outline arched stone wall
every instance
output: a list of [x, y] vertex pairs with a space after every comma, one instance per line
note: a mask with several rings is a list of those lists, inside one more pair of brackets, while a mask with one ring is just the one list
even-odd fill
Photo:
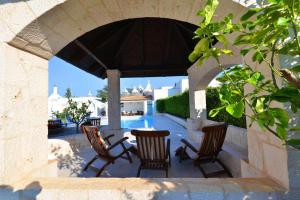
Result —
[[[208, 85], [222, 70], [218, 65], [215, 59], [211, 58], [205, 61], [201, 67], [196, 63], [191, 66], [188, 70], [189, 84], [189, 89], [190, 111], [190, 118], [195, 119], [200, 116], [206, 118], [206, 113], [205, 92], [202, 92], [201, 97], [196, 97], [194, 92], [198, 91], [205, 90]], [[220, 61], [223, 65], [226, 68], [233, 65], [243, 63], [242, 58], [239, 53], [239, 49], [231, 45], [227, 47], [233, 51], [233, 56], [224, 56], [220, 58]], [[198, 104], [202, 104], [202, 106], [196, 105], [198, 100]], [[205, 112], [202, 114], [198, 112]], [[217, 43], [216, 46], [220, 46]]]
[[[44, 171], [48, 163], [47, 158], [47, 116], [48, 60], [67, 44], [83, 34], [99, 26], [119, 20], [130, 18], [147, 17], [160, 17], [174, 19], [198, 25], [199, 17], [195, 15], [197, 11], [207, 1], [201, 0], [101, 0], [18, 0], [0, 1], [0, 77], [0, 117], [1, 121], [0, 128], [0, 183], [10, 183], [23, 178], [34, 172], [36, 174], [40, 172], [44, 176], [50, 176]], [[218, 18], [232, 12], [238, 17], [246, 8], [231, 0], [220, 0], [221, 5], [216, 13]], [[207, 74], [214, 74], [214, 72], [208, 69]]]
[[[0, 184], [9, 184], [21, 179], [30, 177], [34, 174], [40, 177], [55, 175], [45, 172], [48, 164], [47, 155], [47, 94], [48, 60], [67, 44], [88, 31], [105, 24], [124, 19], [143, 17], [160, 17], [174, 19], [195, 24], [199, 24], [199, 19], [196, 15], [197, 10], [203, 6], [206, 0], [5, 0], [0, 2], [0, 110]], [[248, 132], [248, 142], [251, 149], [249, 153], [249, 162], [243, 164], [245, 176], [268, 176], [289, 187], [289, 176], [287, 166], [283, 166], [288, 158], [285, 148], [276, 139], [274, 148], [274, 136], [264, 143], [258, 142], [257, 138], [266, 136], [260, 131], [251, 128]], [[220, 5], [216, 13], [220, 18], [229, 13], [234, 13], [237, 19], [246, 8], [240, 4], [248, 5], [262, 0], [220, 0]], [[218, 73], [219, 69], [215, 68], [215, 63], [208, 61], [196, 77], [194, 89], [199, 89], [208, 84], [212, 77]], [[227, 60], [229, 64], [240, 63], [240, 58], [234, 58]], [[197, 82], [202, 76], [203, 80]]]
[[[28, 0], [30, 1], [20, 1], [13, 3], [0, 3], [0, 12], [5, 17], [1, 17], [0, 22], [5, 25], [2, 27], [4, 34], [0, 41], [4, 41], [20, 49], [27, 51], [44, 58], [49, 59], [70, 42], [87, 32], [101, 26], [112, 22], [130, 18], [151, 17], [157, 17], [174, 19], [195, 24], [199, 24], [199, 18], [196, 14], [198, 9], [201, 8], [206, 1], [202, 0], [149, 0], [145, 1], [141, 0], [73, 0], [39, 1]], [[221, 5], [218, 9], [216, 17], [222, 17], [232, 11], [237, 17], [246, 8], [231, 0], [220, 0]]]

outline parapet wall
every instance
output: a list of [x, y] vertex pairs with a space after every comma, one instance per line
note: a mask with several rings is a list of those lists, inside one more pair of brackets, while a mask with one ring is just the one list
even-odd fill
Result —
[[202, 200], [206, 199], [219, 200], [233, 200], [250, 199], [257, 200], [274, 199], [272, 200], [280, 199], [283, 194], [283, 189], [275, 183], [267, 179], [195, 179], [191, 178], [177, 179], [155, 179], [133, 178], [92, 178], [88, 179], [82, 178], [44, 178], [42, 179], [28, 180], [18, 184], [13, 187], [0, 188], [0, 197], [14, 200], [27, 199], [46, 200], [44, 199], [59, 200], [64, 199], [81, 200], [108, 199], [112, 200], [117, 199], [136, 199], [140, 200], [149, 199], [154, 199], [158, 200], [163, 199], [181, 200], [188, 199]]

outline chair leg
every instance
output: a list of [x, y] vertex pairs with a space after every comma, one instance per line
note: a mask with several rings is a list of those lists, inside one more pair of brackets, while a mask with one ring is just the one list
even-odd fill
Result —
[[183, 159], [183, 149], [179, 154], [179, 163], [181, 163]]
[[204, 170], [200, 164], [199, 162], [198, 166], [201, 172], [205, 178], [209, 178], [208, 177]]
[[184, 147], [183, 147], [179, 154], [179, 163], [181, 163], [183, 161], [186, 154], [186, 150], [187, 146], [186, 146]]
[[97, 156], [96, 156], [88, 162], [84, 168], [83, 171], [86, 171], [89, 166], [97, 159]]
[[103, 171], [108, 165], [112, 163], [112, 161], [109, 161], [106, 163], [105, 164], [99, 171], [96, 176], [97, 177], [99, 177]]
[[140, 173], [142, 168], [142, 166], [140, 165], [138, 170], [137, 177], [140, 177]]
[[171, 158], [170, 151], [168, 153], [169, 161], [169, 165], [171, 168]]
[[168, 178], [168, 168], [167, 166], [165, 170], [166, 172], [166, 178]]
[[126, 154], [130, 164], [131, 162], [132, 164], [132, 160], [130, 155], [128, 151], [126, 151]]
[[222, 162], [218, 159], [215, 160], [222, 166], [225, 171], [229, 176], [229, 177], [233, 177], [231, 173], [227, 167], [225, 166], [223, 162]]

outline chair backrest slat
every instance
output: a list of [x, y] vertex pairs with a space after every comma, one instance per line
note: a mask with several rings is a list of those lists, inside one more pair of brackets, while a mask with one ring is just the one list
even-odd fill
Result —
[[99, 156], [106, 157], [111, 157], [107, 149], [107, 147], [104, 140], [103, 139], [98, 133], [98, 128], [94, 126], [83, 126], [83, 130], [89, 141], [94, 150], [96, 151]]
[[137, 147], [137, 152], [141, 160], [148, 161], [150, 160], [155, 161], [165, 161], [167, 154], [166, 150], [165, 137], [169, 135], [169, 131], [148, 131], [136, 130], [132, 130], [131, 132], [135, 137], [136, 135]]
[[227, 124], [223, 123], [225, 124], [215, 125], [203, 127], [202, 131], [205, 133], [199, 152], [199, 156], [217, 157], [218, 153], [220, 152], [225, 139], [227, 128]]

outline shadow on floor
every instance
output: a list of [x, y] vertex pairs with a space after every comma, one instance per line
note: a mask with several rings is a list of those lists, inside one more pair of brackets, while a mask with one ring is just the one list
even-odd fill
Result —
[[6, 185], [0, 185], [0, 199], [6, 200], [11, 199], [20, 199], [33, 200], [37, 199], [38, 194], [42, 191], [42, 188], [39, 182], [33, 182], [29, 184], [23, 189], [15, 190], [12, 186]]

